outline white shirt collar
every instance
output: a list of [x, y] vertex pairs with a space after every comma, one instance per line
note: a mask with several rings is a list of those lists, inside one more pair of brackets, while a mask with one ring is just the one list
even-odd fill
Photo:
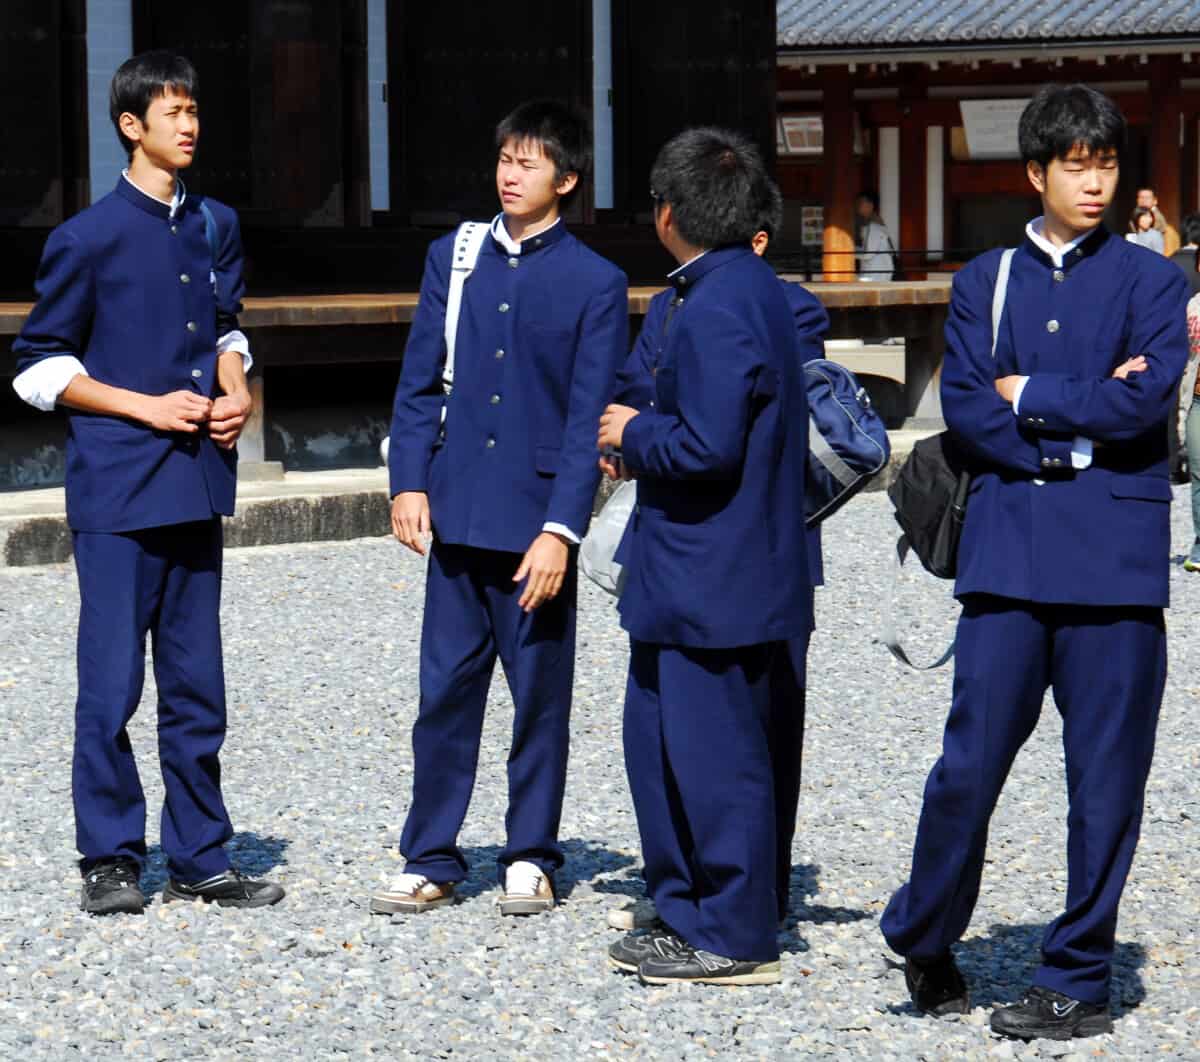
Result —
[[1044, 235], [1043, 229], [1044, 217], [1039, 216], [1028, 223], [1026, 227], [1026, 235], [1034, 245], [1048, 256], [1056, 267], [1062, 268], [1064, 259], [1067, 254], [1090, 236], [1094, 230], [1087, 231], [1061, 247], [1054, 246]]
[[678, 266], [668, 274], [668, 278], [674, 277], [678, 273], [694, 263], [708, 253], [708, 250], [704, 250], [687, 261]]
[[144, 195], [170, 207], [170, 217], [174, 218], [186, 198], [186, 190], [182, 179], [177, 176], [173, 199], [169, 201], [161, 199], [142, 188], [131, 179], [127, 168], [121, 171], [123, 178]]
[[513, 240], [504, 223], [504, 216], [502, 212], [495, 216], [491, 224], [491, 233], [494, 239], [511, 255], [519, 255], [521, 251], [521, 244], [524, 240], [542, 235], [556, 227], [562, 221], [561, 217], [557, 218], [554, 223], [546, 228], [530, 234], [519, 241]]

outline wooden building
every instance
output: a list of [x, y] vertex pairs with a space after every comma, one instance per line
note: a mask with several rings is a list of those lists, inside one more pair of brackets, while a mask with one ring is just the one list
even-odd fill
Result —
[[38, 256], [48, 229], [113, 187], [122, 158], [106, 112], [107, 82], [119, 61], [133, 52], [167, 46], [190, 56], [200, 73], [203, 130], [189, 184], [238, 208], [242, 219], [253, 293], [414, 289], [430, 237], [463, 217], [489, 217], [496, 211], [492, 135], [496, 121], [523, 99], [546, 95], [567, 101], [594, 119], [597, 131], [597, 178], [574, 218], [585, 238], [626, 267], [635, 280], [658, 280], [668, 265], [649, 228], [648, 170], [659, 145], [687, 123], [736, 125], [754, 135], [768, 153], [774, 152], [775, 0], [718, 0], [701, 6], [681, 0], [514, 0], [506, 4], [416, 2], [412, 0], [208, 0], [198, 7], [169, 0], [3, 0], [0, 25], [0, 249], [0, 297], [28, 297]]
[[1200, 209], [1200, 1], [1086, 0], [1070, 4], [1041, 0], [965, 5], [953, 0], [911, 0], [882, 5], [782, 0], [777, 4], [779, 153], [777, 172], [788, 203], [787, 249], [799, 258], [807, 233], [810, 261], [833, 280], [852, 270], [853, 204], [858, 189], [878, 190], [883, 216], [901, 252], [905, 276], [916, 277], [959, 264], [988, 247], [1015, 242], [1025, 221], [1037, 211], [1037, 201], [1015, 151], [1015, 123], [1021, 104], [1044, 82], [1085, 82], [1105, 91], [1119, 103], [1131, 126], [1119, 195], [1107, 221], [1123, 232], [1139, 184], [1154, 187], [1163, 214], [1177, 227], [1184, 215]]

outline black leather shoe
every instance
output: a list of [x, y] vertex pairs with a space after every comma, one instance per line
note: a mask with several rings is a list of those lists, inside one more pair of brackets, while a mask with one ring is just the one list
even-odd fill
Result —
[[170, 878], [162, 894], [164, 904], [176, 900], [214, 902], [223, 907], [235, 907], [252, 908], [272, 905], [280, 901], [285, 895], [284, 889], [277, 884], [267, 881], [250, 879], [235, 870], [231, 869], [221, 874], [194, 884], [186, 884]]
[[1113, 1032], [1113, 1024], [1108, 1007], [1077, 1000], [1053, 990], [1035, 986], [1030, 988], [1020, 1003], [997, 1009], [991, 1015], [990, 1023], [992, 1031], [1003, 1036], [1025, 1040], [1043, 1038], [1057, 1040], [1088, 1037]]
[[626, 972], [637, 973], [642, 960], [651, 956], [664, 957], [687, 948], [686, 944], [660, 921], [656, 926], [628, 934], [609, 947], [609, 958], [612, 965]]
[[779, 983], [782, 979], [779, 959], [762, 962], [731, 959], [685, 945], [683, 950], [673, 950], [665, 954], [648, 956], [639, 964], [638, 971], [641, 981], [646, 984], [663, 984], [681, 982], [732, 985], [763, 985]]
[[948, 951], [936, 959], [920, 960], [910, 957], [905, 958], [905, 978], [913, 1004], [921, 1012], [936, 1017], [968, 1013], [970, 1009], [969, 993], [964, 979], [951, 953]]
[[83, 911], [96, 915], [104, 915], [121, 913], [136, 914], [143, 913], [146, 901], [139, 885], [140, 869], [136, 861], [125, 857], [100, 861], [84, 872], [80, 906]]

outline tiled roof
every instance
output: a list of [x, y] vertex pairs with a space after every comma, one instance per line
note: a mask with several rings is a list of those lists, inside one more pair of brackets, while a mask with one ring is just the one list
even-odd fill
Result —
[[1082, 41], [1200, 34], [1200, 0], [777, 0], [777, 41], [780, 48], [898, 47], [1078, 40]]

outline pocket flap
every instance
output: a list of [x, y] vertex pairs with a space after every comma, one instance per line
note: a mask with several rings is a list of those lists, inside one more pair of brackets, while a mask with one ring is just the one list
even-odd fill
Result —
[[1111, 478], [1111, 495], [1116, 498], [1129, 498], [1156, 501], [1170, 502], [1173, 498], [1171, 486], [1165, 477], [1152, 475], [1113, 474]]
[[535, 468], [538, 473], [552, 475], [556, 474], [559, 464], [560, 452], [559, 448], [539, 446], [535, 448]]

